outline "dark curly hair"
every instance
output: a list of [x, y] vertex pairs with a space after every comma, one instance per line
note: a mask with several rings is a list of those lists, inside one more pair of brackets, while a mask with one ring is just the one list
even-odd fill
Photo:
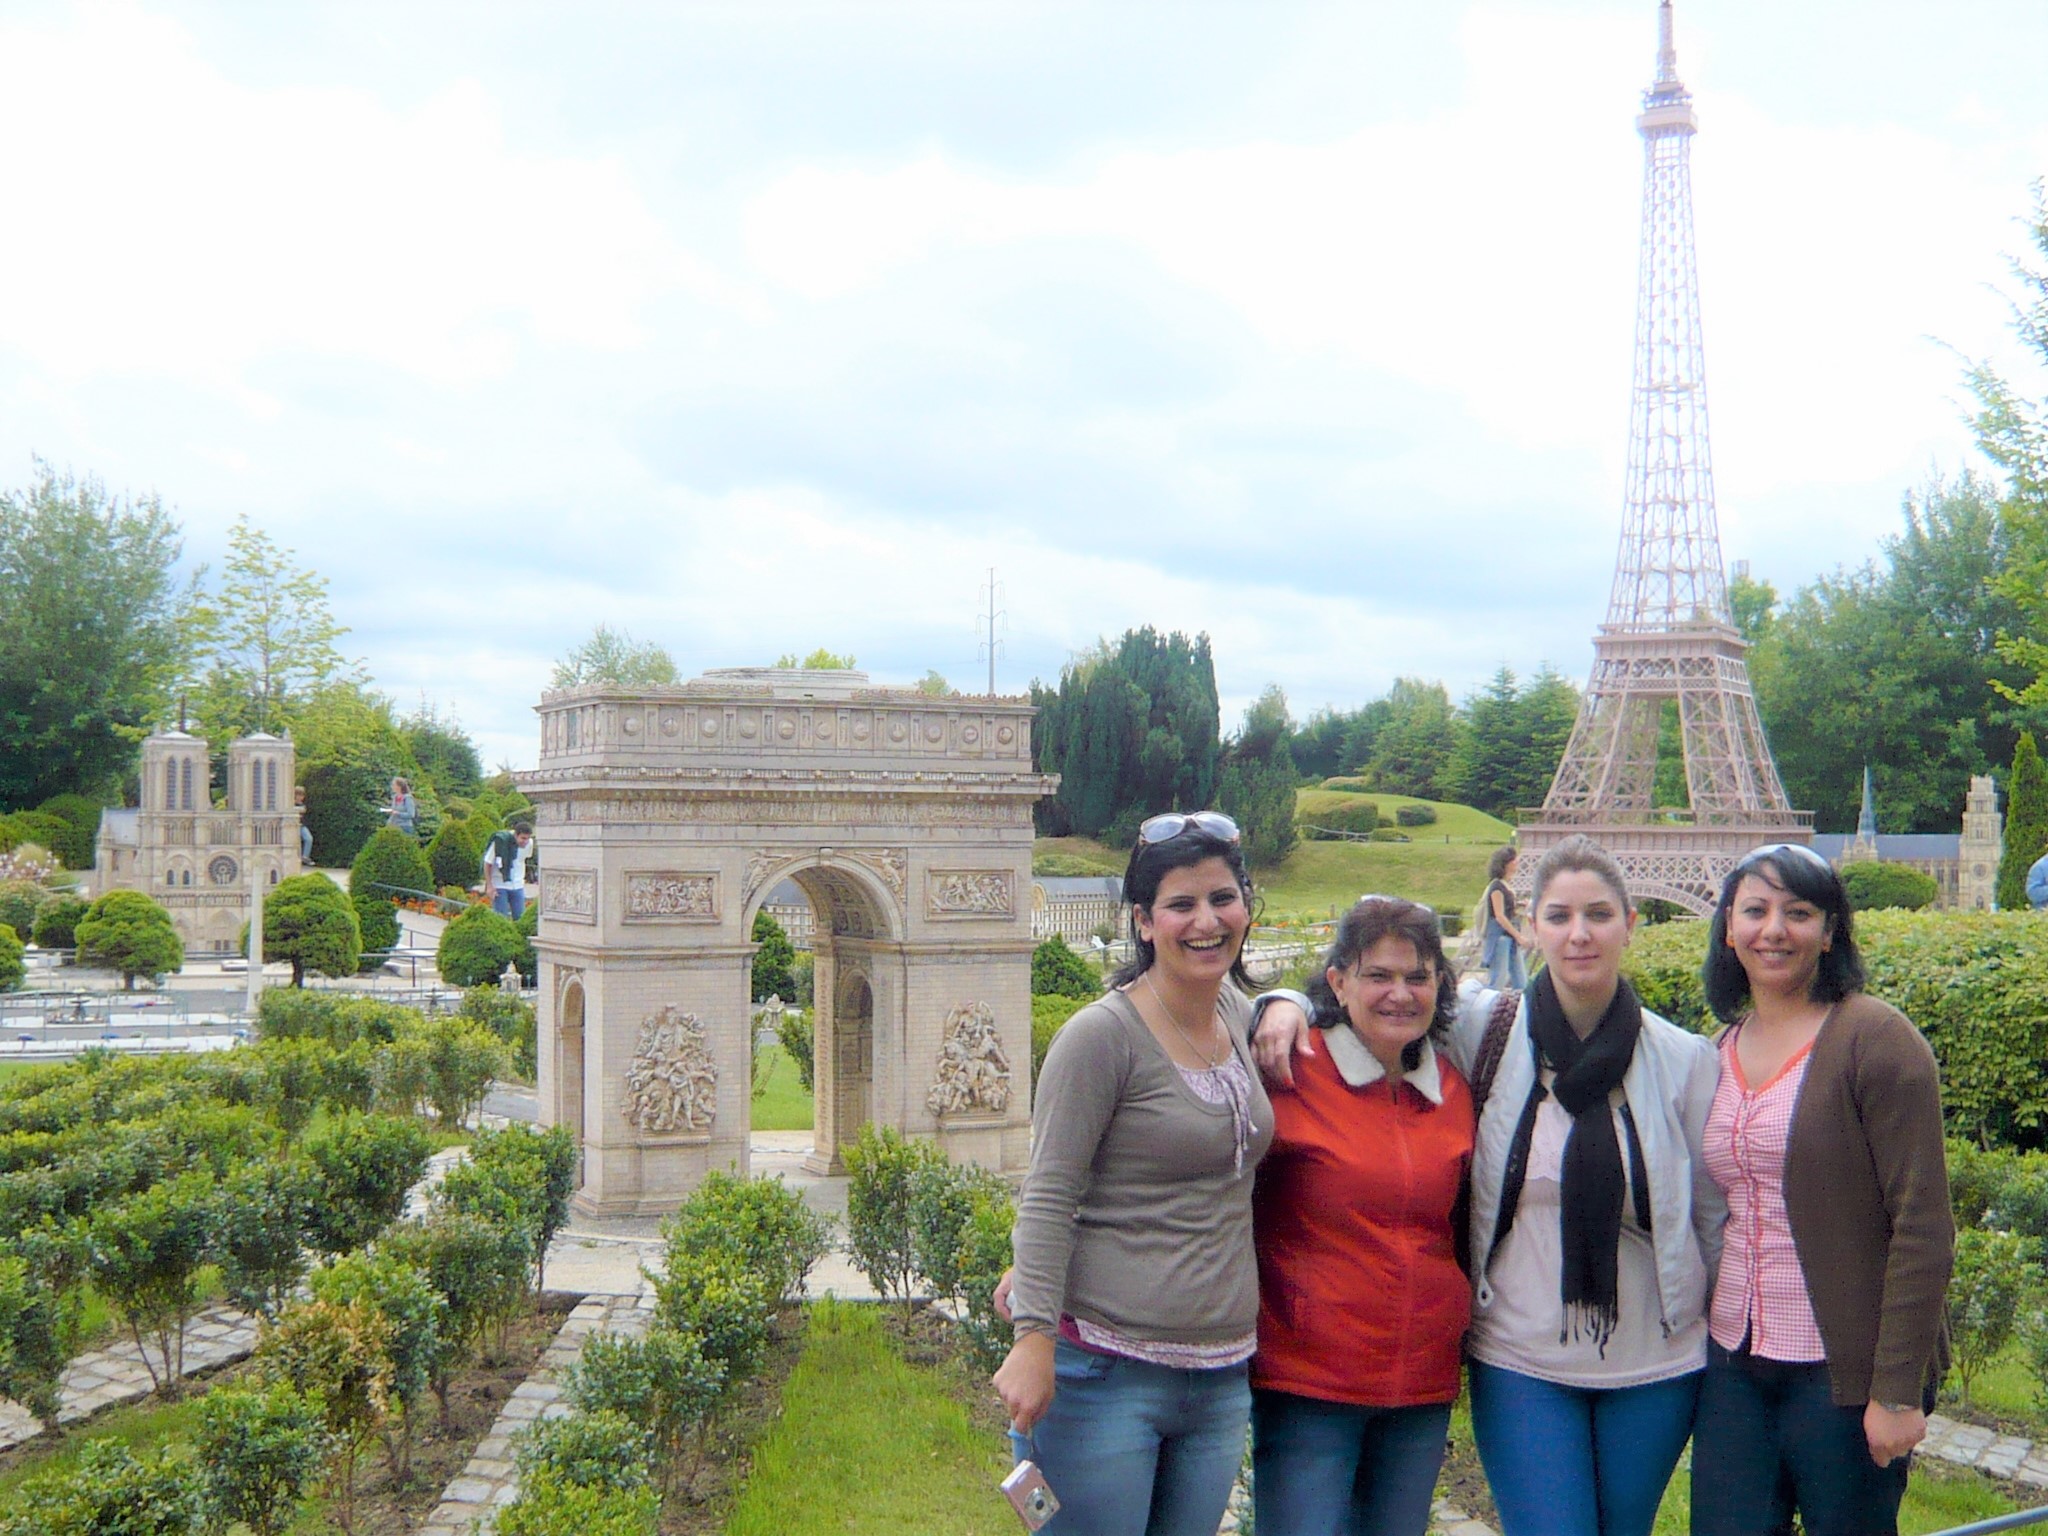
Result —
[[[1328, 970], [1347, 971], [1384, 938], [1396, 938], [1411, 944], [1419, 960], [1433, 968], [1437, 979], [1437, 997], [1428, 1034], [1438, 1045], [1444, 1042], [1457, 1010], [1457, 980], [1444, 950], [1439, 920], [1433, 908], [1389, 896], [1366, 896], [1342, 917], [1320, 970], [1311, 978], [1307, 989], [1312, 1005], [1312, 1022], [1318, 1029], [1350, 1021], [1327, 978]], [[1420, 1061], [1420, 1041], [1411, 1043], [1404, 1053], [1404, 1066], [1411, 1071]]]

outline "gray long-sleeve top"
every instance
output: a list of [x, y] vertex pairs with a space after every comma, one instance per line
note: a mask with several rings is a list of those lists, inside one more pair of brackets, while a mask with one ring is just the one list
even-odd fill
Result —
[[1239, 1173], [1231, 1107], [1199, 1099], [1125, 995], [1114, 991], [1077, 1012], [1054, 1038], [1037, 1085], [1033, 1150], [1013, 1232], [1015, 1267], [1012, 1307], [1020, 1331], [1053, 1333], [1063, 1312], [1137, 1339], [1171, 1343], [1220, 1343], [1250, 1335], [1257, 1322], [1257, 1276], [1250, 1214], [1254, 1170], [1273, 1137], [1272, 1109], [1245, 1044], [1248, 1007], [1242, 996], [1226, 986], [1220, 1005], [1233, 1047], [1252, 1080], [1250, 1138]]

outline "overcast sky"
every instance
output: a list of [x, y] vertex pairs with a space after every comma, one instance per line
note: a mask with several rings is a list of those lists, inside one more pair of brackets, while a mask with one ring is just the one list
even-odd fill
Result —
[[[1296, 710], [1364, 702], [1406, 672], [1470, 690], [1503, 663], [1583, 674], [1609, 587], [1622, 496], [1642, 150], [1632, 119], [1655, 67], [1652, 2], [1009, 4], [48, 4], [9, 0], [0, 26], [0, 485], [25, 485], [35, 456], [175, 507], [193, 560], [219, 564], [229, 524], [245, 514], [328, 578], [350, 650], [403, 708], [425, 698], [460, 717], [493, 762], [534, 760], [533, 706], [553, 660], [602, 620], [667, 645], [686, 674], [828, 645], [887, 682], [938, 670], [960, 687], [987, 685], [975, 622], [991, 566], [1005, 613], [997, 688], [1052, 678], [1072, 650], [1140, 622], [1212, 634], [1227, 720], [1270, 681]], [[1726, 552], [1785, 589], [1875, 553], [1907, 488], [1971, 462], [1962, 360], [2014, 357], [2005, 298], [2032, 182], [2048, 173], [2048, 7], [2035, 0], [1678, 0], [1679, 71], [1698, 99], [1693, 166], [1720, 521]]]

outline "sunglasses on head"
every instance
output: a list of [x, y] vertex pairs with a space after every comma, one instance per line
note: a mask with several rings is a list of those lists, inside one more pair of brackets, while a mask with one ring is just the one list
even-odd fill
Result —
[[1181, 835], [1192, 828], [1228, 843], [1237, 843], [1241, 836], [1239, 825], [1230, 817], [1217, 811], [1200, 811], [1191, 813], [1165, 813], [1154, 816], [1141, 823], [1138, 833], [1138, 844], [1144, 846], [1165, 842]]
[[1797, 859], [1803, 859], [1816, 868], [1833, 875], [1833, 867], [1826, 858], [1807, 845], [1780, 842], [1756, 848], [1742, 858], [1734, 867], [1734, 871], [1739, 873], [1780, 855], [1789, 855]]

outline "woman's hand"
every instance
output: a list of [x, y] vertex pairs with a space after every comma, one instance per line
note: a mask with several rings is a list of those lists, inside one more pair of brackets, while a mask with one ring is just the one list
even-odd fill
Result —
[[1924, 1439], [1927, 1431], [1926, 1414], [1917, 1408], [1901, 1411], [1892, 1409], [1872, 1400], [1866, 1406], [1864, 1429], [1872, 1458], [1876, 1465], [1883, 1467], [1906, 1455]]
[[1010, 1302], [1014, 1280], [1014, 1267], [1005, 1270], [993, 1292], [992, 1305], [998, 1316], [1005, 1322], [1014, 1323]]
[[1028, 1435], [1049, 1408], [1055, 1392], [1054, 1359], [1056, 1342], [1052, 1336], [1040, 1333], [1027, 1333], [1019, 1338], [992, 1379], [998, 1393], [1018, 1432]]
[[1252, 1044], [1254, 1057], [1263, 1075], [1277, 1084], [1291, 1088], [1293, 1084], [1292, 1054], [1297, 1050], [1309, 1055], [1315, 1054], [1310, 1023], [1300, 1007], [1291, 1001], [1276, 998], [1265, 1005]]

